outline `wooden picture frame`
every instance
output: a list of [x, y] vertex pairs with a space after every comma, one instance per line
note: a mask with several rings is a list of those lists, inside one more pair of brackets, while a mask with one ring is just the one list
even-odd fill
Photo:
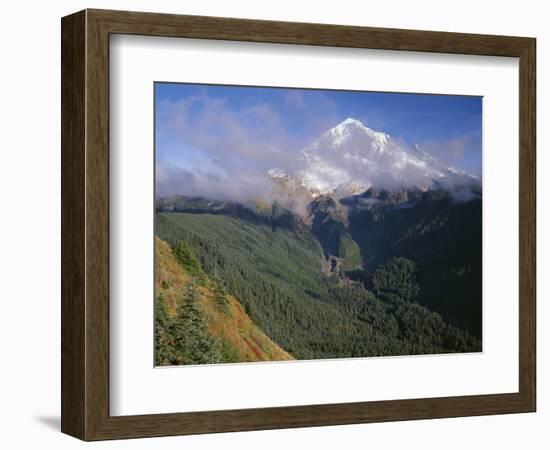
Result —
[[[63, 432], [84, 440], [98, 440], [331, 425], [524, 412], [536, 410], [536, 379], [535, 280], [536, 206], [535, 39], [528, 38], [344, 26], [99, 10], [86, 10], [62, 18], [62, 408], [61, 427]], [[515, 393], [281, 407], [253, 409], [127, 416], [109, 416], [109, 35], [123, 34], [342, 47], [513, 57], [519, 58], [520, 176], [519, 281], [519, 391]]]

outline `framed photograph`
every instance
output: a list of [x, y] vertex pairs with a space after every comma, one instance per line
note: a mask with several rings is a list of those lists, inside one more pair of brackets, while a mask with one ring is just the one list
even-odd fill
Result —
[[535, 38], [529, 38], [96, 10], [87, 10], [62, 18], [62, 431], [83, 441], [527, 412], [536, 410], [535, 221], [536, 211]]

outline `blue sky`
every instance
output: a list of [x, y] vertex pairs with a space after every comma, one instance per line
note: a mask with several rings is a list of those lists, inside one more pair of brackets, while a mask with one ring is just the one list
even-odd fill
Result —
[[252, 169], [263, 170], [272, 167], [282, 167], [305, 146], [348, 117], [355, 118], [374, 130], [386, 132], [406, 145], [418, 144], [426, 151], [455, 167], [465, 170], [477, 176], [481, 175], [482, 97], [390, 93], [271, 88], [170, 83], [155, 83], [156, 137], [156, 155], [157, 167], [203, 172], [218, 175], [251, 173]]

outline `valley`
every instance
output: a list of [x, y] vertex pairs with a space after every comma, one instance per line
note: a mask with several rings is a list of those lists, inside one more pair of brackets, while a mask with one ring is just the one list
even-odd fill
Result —
[[[297, 359], [308, 359], [481, 351], [481, 335], [475, 319], [481, 305], [480, 269], [467, 259], [479, 256], [473, 247], [471, 255], [462, 245], [468, 235], [458, 236], [455, 228], [442, 229], [443, 224], [455, 221], [451, 200], [429, 202], [430, 215], [422, 202], [410, 208], [381, 210], [362, 210], [348, 212], [347, 218], [332, 213], [331, 207], [315, 205], [310, 226], [289, 210], [271, 216], [252, 207], [212, 204], [212, 208], [193, 206], [193, 199], [185, 199], [185, 206], [168, 211], [158, 210], [155, 230], [160, 238], [174, 248], [182, 241], [187, 244], [207, 276], [219, 276], [227, 292], [239, 302], [251, 321], [278, 346]], [[436, 256], [447, 251], [444, 266]]]

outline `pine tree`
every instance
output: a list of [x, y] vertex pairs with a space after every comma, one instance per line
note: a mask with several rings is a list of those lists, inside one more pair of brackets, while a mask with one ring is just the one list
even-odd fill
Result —
[[217, 306], [225, 312], [229, 311], [228, 307], [229, 303], [226, 296], [227, 292], [224, 285], [223, 281], [218, 275], [216, 270], [212, 276], [213, 288], [214, 300]]
[[220, 345], [217, 339], [208, 334], [206, 324], [201, 307], [199, 303], [201, 292], [196, 286], [196, 281], [192, 280], [186, 287], [183, 295], [178, 302], [176, 315], [174, 319], [172, 328], [175, 342], [175, 348], [177, 356], [177, 364], [195, 364], [216, 363], [221, 361], [221, 354]]
[[173, 249], [173, 253], [180, 264], [191, 276], [195, 277], [197, 283], [204, 286], [205, 279], [205, 275], [194, 253], [189, 246], [186, 241], [180, 240]]
[[155, 364], [160, 366], [176, 364], [177, 360], [174, 345], [174, 339], [171, 328], [171, 322], [167, 312], [164, 295], [160, 294], [155, 303]]

